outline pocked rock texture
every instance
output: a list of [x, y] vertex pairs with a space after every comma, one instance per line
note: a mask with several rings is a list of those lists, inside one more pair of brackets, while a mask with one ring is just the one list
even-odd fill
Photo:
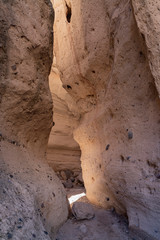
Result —
[[39, 0], [35, 2], [31, 0], [24, 1], [12, 0], [7, 1], [0, 1], [0, 94], [0, 196], [0, 239], [15, 239], [13, 240], [26, 239], [54, 239], [57, 228], [66, 220], [68, 214], [66, 197], [63, 187], [53, 171], [46, 162], [45, 152], [47, 147], [47, 143], [52, 123], [52, 103], [48, 83], [48, 77], [52, 62], [52, 49], [53, 43], [52, 39], [53, 31], [53, 12], [51, 4], [48, 0]]
[[160, 34], [159, 15], [159, 1], [150, 0], [141, 2], [134, 0], [105, 0], [95, 1], [83, 0], [79, 1], [67, 0], [55, 0], [54, 6], [56, 15], [55, 24], [55, 45], [56, 63], [64, 87], [74, 99], [81, 114], [80, 124], [74, 132], [74, 136], [82, 151], [81, 159], [82, 163], [83, 176], [88, 197], [91, 202], [106, 208], [115, 208], [117, 212], [127, 214], [131, 228], [146, 232], [151, 238], [160, 239], [160, 191], [159, 187], [160, 177], [159, 147], [160, 143], [160, 101], [158, 96], [159, 86], [159, 48]]
[[80, 148], [78, 144], [73, 137], [73, 131], [77, 126], [79, 121], [80, 115], [77, 109], [75, 102], [66, 90], [62, 87], [62, 83], [60, 77], [59, 71], [56, 67], [56, 60], [54, 57], [54, 61], [49, 78], [49, 84], [54, 106], [53, 107], [54, 114], [53, 117], [53, 126], [50, 135], [48, 144], [47, 155], [47, 160], [49, 164], [55, 171], [70, 170], [74, 172], [80, 172], [81, 170], [80, 156], [81, 154]]

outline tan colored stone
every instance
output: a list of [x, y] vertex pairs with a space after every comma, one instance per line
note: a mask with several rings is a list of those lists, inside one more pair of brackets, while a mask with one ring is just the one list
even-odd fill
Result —
[[53, 11], [49, 0], [39, 0], [35, 2], [30, 0], [24, 1], [13, 0], [9, 1], [0, 1], [0, 94], [0, 178], [0, 239], [10, 239], [11, 237], [16, 240], [22, 239], [30, 239], [35, 238], [41, 240], [53, 239], [58, 227], [67, 219], [68, 209], [64, 188], [55, 174], [46, 162], [45, 153], [52, 122], [52, 101], [49, 89], [48, 78], [52, 62]]
[[55, 26], [55, 52], [58, 68], [64, 87], [68, 85], [72, 88], [66, 89], [75, 101], [81, 116], [80, 123], [74, 132], [74, 137], [79, 144], [82, 152], [81, 160], [82, 164], [83, 176], [88, 198], [92, 203], [111, 209], [113, 207], [120, 213], [127, 214], [130, 227], [144, 231], [156, 239], [160, 239], [159, 225], [160, 227], [159, 180], [154, 173], [160, 168], [159, 159], [159, 134], [160, 128], [159, 119], [160, 101], [158, 96], [159, 86], [159, 9], [159, 1], [138, 1], [116, 0], [112, 1], [106, 0], [97, 1], [95, 0], [67, 1], [71, 9], [70, 21], [67, 20], [67, 7], [64, 0], [55, 0], [54, 4], [56, 13]]
[[56, 171], [68, 169], [75, 171], [80, 171], [81, 167], [80, 158], [81, 152], [78, 143], [74, 140], [73, 135], [73, 131], [79, 122], [80, 114], [78, 113], [76, 105], [74, 101], [67, 91], [62, 87], [62, 83], [60, 78], [59, 73], [55, 65], [57, 60], [54, 61], [49, 79], [50, 88], [54, 105], [53, 109], [54, 113], [53, 118], [54, 125], [52, 128], [49, 139], [47, 153], [47, 160], [50, 166]]

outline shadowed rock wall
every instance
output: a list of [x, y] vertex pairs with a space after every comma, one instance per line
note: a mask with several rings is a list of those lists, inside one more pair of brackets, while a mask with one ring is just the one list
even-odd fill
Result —
[[49, 135], [52, 124], [52, 102], [49, 90], [48, 79], [52, 62], [52, 51], [53, 43], [52, 39], [53, 31], [53, 12], [51, 4], [48, 0], [39, 0], [35, 2], [31, 0], [21, 1], [15, 0], [3, 1], [0, 2], [0, 101], [0, 238], [3, 239], [42, 239], [53, 239], [57, 228], [66, 220], [68, 212], [67, 207], [67, 202], [64, 190], [59, 180], [53, 171], [46, 162], [45, 155]]

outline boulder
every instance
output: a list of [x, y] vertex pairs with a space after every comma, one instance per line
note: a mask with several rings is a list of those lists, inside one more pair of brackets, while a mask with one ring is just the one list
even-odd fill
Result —
[[84, 202], [74, 202], [72, 206], [72, 213], [78, 221], [79, 220], [89, 220], [93, 218], [94, 218], [95, 214], [94, 215], [94, 211], [91, 205], [91, 204]]

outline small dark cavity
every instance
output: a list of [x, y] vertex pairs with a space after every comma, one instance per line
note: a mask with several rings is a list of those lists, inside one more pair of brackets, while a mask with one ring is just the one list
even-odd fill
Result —
[[71, 89], [73, 88], [69, 85], [67, 85], [67, 89]]
[[156, 167], [157, 169], [157, 164], [148, 160], [147, 161], [148, 166], [149, 166], [155, 169]]
[[46, 231], [44, 231], [44, 234], [48, 235], [48, 232]]
[[53, 191], [52, 193], [53, 197], [55, 197], [55, 193]]
[[33, 238], [36, 238], [36, 235], [34, 234], [32, 234]]
[[92, 177], [92, 181], [95, 181], [94, 177]]
[[67, 4], [66, 2], [66, 10], [67, 8], [66, 14], [66, 18], [69, 24], [71, 22], [72, 10], [71, 9]]
[[55, 126], [55, 122], [54, 121], [52, 125]]
[[92, 70], [92, 73], [95, 73], [95, 70]]
[[125, 159], [123, 155], [120, 155], [120, 157], [122, 161], [122, 163]]
[[109, 143], [106, 147], [106, 151], [109, 150], [110, 145]]
[[41, 208], [44, 208], [45, 207], [43, 202], [41, 205]]
[[127, 156], [127, 158], [125, 159], [130, 160], [131, 156]]
[[99, 164], [99, 168], [101, 168], [101, 164]]
[[92, 95], [87, 95], [87, 97], [94, 97], [93, 93]]
[[140, 56], [143, 56], [143, 52], [141, 51], [139, 52]]
[[108, 201], [111, 199], [107, 198], [105, 199]]
[[21, 229], [23, 227], [21, 226], [17, 226], [18, 229]]
[[77, 82], [74, 83], [77, 85], [79, 85], [79, 83]]
[[10, 174], [10, 178], [13, 178], [13, 176], [14, 175]]
[[143, 39], [144, 41], [145, 39], [145, 37], [143, 33], [141, 33], [141, 35]]

